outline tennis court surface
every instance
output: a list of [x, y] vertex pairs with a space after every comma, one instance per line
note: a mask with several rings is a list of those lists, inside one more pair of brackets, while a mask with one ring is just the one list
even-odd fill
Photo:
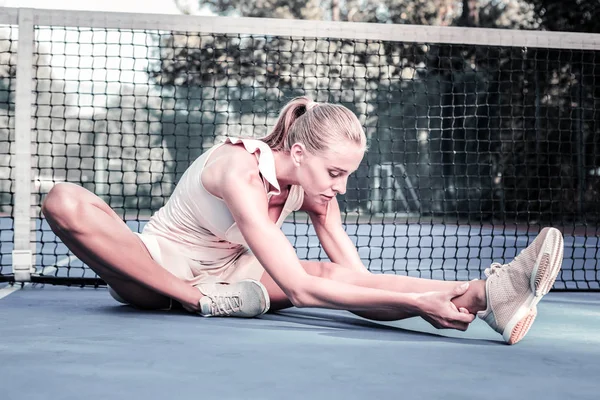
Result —
[[[538, 306], [538, 318], [526, 338], [515, 346], [509, 346], [481, 320], [477, 319], [466, 332], [437, 330], [419, 318], [386, 323], [370, 321], [342, 311], [307, 309], [289, 309], [254, 319], [204, 318], [184, 312], [148, 312], [121, 305], [112, 299], [105, 287], [70, 287], [30, 283], [0, 288], [0, 348], [3, 360], [0, 375], [4, 388], [3, 399], [80, 399], [83, 392], [88, 399], [115, 397], [241, 399], [313, 398], [318, 399], [345, 398], [351, 399], [403, 397], [431, 399], [504, 398], [597, 399], [600, 349], [600, 292], [551, 292]], [[491, 231], [475, 231], [469, 227], [430, 226], [396, 225], [398, 231], [417, 229], [428, 232], [434, 245], [455, 244], [457, 248], [467, 248], [473, 240], [491, 235]], [[521, 232], [490, 238], [490, 254], [502, 254], [507, 243], [513, 243], [516, 253], [533, 238]], [[58, 268], [47, 267], [45, 272], [55, 277], [78, 273], [90, 276], [94, 274], [76, 259], [64, 257], [57, 261]], [[39, 253], [48, 257], [65, 251], [45, 225], [40, 228], [45, 239]], [[572, 264], [573, 248], [586, 247], [583, 238], [571, 237], [566, 240], [566, 269]], [[443, 271], [443, 260], [432, 258], [430, 270], [413, 271], [428, 276]], [[284, 229], [292, 243], [298, 232], [308, 228], [298, 224], [285, 224]], [[407, 239], [395, 241], [397, 254], [410, 247]], [[370, 254], [392, 249], [383, 242], [370, 248]], [[348, 231], [357, 231], [356, 244], [364, 227], [348, 226]], [[143, 229], [143, 224], [129, 223], [132, 230]], [[370, 226], [369, 233], [384, 228]]]
[[75, 288], [36, 285], [19, 290], [0, 300], [0, 341], [2, 398], [7, 400], [34, 399], [178, 398], [231, 399], [332, 399], [401, 398], [424, 399], [516, 398], [555, 399], [597, 399], [600, 349], [600, 293], [551, 293], [540, 303], [538, 317], [525, 340], [514, 346], [508, 346], [479, 319], [465, 332], [436, 330], [420, 319], [388, 323], [375, 323], [347, 313], [327, 310], [293, 309], [249, 320], [199, 317], [185, 313], [140, 311], [115, 303], [105, 289]]

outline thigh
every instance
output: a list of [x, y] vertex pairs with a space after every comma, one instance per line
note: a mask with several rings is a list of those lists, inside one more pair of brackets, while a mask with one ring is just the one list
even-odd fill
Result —
[[69, 224], [65, 222], [65, 218], [68, 214], [69, 208], [73, 208], [76, 203], [84, 203], [93, 205], [103, 211], [110, 216], [114, 223], [117, 224], [119, 229], [129, 229], [123, 220], [105, 201], [95, 194], [82, 186], [67, 182], [63, 182], [55, 185], [44, 200], [42, 206], [42, 212], [47, 221], [52, 225], [59, 226], [64, 226]]
[[[67, 237], [60, 237], [65, 244], [78, 258], [95, 272], [111, 287], [113, 291], [127, 303], [133, 306], [144, 309], [164, 309], [171, 308], [174, 302], [169, 298], [161, 294], [156, 292], [102, 264], [102, 262], [92, 257]], [[138, 253], [140, 258], [151, 257], [145, 246], [139, 238], [132, 232], [132, 239], [140, 243], [130, 251]]]
[[[126, 243], [128, 252], [132, 252], [137, 259], [151, 258], [147, 248], [137, 235], [130, 230], [122, 219], [111, 209], [109, 205], [96, 195], [84, 188], [73, 184], [61, 183], [51, 190], [44, 202], [43, 208], [44, 216], [53, 231], [70, 250], [74, 254], [97, 274], [126, 302], [141, 308], [160, 309], [170, 306], [170, 299], [130, 279], [110, 266], [104, 264], [102, 260], [86, 251], [66, 227], [70, 227], [75, 217], [69, 214], [71, 210], [77, 206], [77, 201], [91, 204], [105, 212], [111, 218], [107, 222], [120, 243]], [[106, 247], [106, 252], [115, 251]]]

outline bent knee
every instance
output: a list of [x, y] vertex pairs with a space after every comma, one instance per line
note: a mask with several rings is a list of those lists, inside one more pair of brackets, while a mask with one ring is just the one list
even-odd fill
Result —
[[67, 230], [71, 229], [78, 220], [81, 220], [80, 211], [83, 202], [81, 190], [86, 190], [71, 183], [59, 183], [53, 187], [43, 201], [41, 210], [44, 216], [48, 219], [50, 223], [62, 229]]

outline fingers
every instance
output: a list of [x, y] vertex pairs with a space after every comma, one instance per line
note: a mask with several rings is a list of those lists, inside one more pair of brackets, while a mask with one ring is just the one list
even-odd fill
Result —
[[433, 324], [436, 329], [442, 329], [440, 330], [449, 329], [454, 329], [462, 331], [466, 331], [468, 329], [469, 323], [454, 321], [453, 322], [449, 322]]
[[468, 290], [469, 286], [469, 282], [464, 282], [454, 287], [454, 288], [451, 292], [451, 299], [462, 295]]
[[470, 314], [466, 309], [462, 308], [461, 307], [461, 311], [453, 316], [453, 318], [448, 325], [448, 328], [455, 329], [463, 331], [466, 331], [469, 325], [473, 322], [476, 317], [474, 314]]
[[462, 312], [455, 316], [457, 322], [461, 322], [469, 324], [474, 321], [474, 319], [477, 317], [473, 314], [467, 313], [462, 313]]
[[463, 331], [466, 331], [468, 327], [474, 320], [477, 317], [473, 314], [460, 312], [455, 314], [450, 318], [434, 321], [428, 321], [438, 329], [455, 329]]
[[456, 325], [456, 329], [464, 332], [465, 330], [466, 332], [470, 324], [460, 323]]
[[450, 305], [451, 307], [454, 311], [467, 314], [470, 313], [466, 308], [462, 307], [459, 309], [457, 308], [455, 304], [451, 302]]
[[456, 317], [458, 318], [454, 321], [453, 320], [452, 328], [462, 331], [466, 331], [471, 322], [475, 319], [475, 315], [471, 314], [467, 314], [461, 313], [460, 318]]

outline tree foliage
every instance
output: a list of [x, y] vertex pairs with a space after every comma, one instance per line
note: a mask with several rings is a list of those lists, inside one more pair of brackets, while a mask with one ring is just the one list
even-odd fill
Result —
[[[518, 219], [576, 218], [598, 212], [598, 181], [587, 175], [599, 166], [596, 148], [599, 140], [597, 126], [598, 68], [594, 68], [594, 52], [403, 43], [400, 38], [382, 42], [296, 39], [280, 37], [244, 37], [220, 35], [191, 35], [186, 33], [161, 37], [161, 64], [153, 70], [156, 81], [196, 100], [197, 107], [218, 102], [218, 95], [236, 109], [233, 115], [265, 114], [273, 120], [275, 110], [294, 94], [309, 94], [321, 101], [341, 102], [354, 109], [364, 122], [371, 142], [371, 152], [354, 182], [355, 188], [347, 197], [349, 209], [364, 208], [368, 201], [369, 175], [374, 164], [402, 165], [402, 173], [418, 185], [420, 202], [396, 201], [391, 208], [418, 209], [422, 213], [464, 214], [476, 213], [487, 218], [513, 216]], [[597, 10], [590, 1], [576, 0], [578, 7], [556, 0], [392, 0], [380, 2], [358, 0], [332, 1], [328, 3], [267, 0], [255, 2], [210, 0], [202, 2], [218, 15], [352, 21], [360, 22], [485, 27], [489, 28], [597, 31]]]
[[[561, 51], [546, 49], [408, 43], [397, 37], [384, 41], [297, 38], [254, 35], [212, 35], [190, 32], [156, 33], [156, 60], [150, 67], [151, 86], [161, 98], [126, 110], [144, 110], [152, 128], [150, 136], [141, 139], [143, 123], [129, 129], [122, 116], [102, 129], [123, 134], [117, 142], [143, 141], [153, 147], [166, 147], [170, 155], [150, 156], [162, 160], [159, 180], [154, 176], [144, 180], [143, 191], [163, 193], [156, 186], [175, 183], [187, 164], [222, 135], [250, 134], [258, 137], [267, 133], [283, 104], [295, 95], [306, 94], [318, 100], [345, 104], [358, 114], [369, 136], [371, 152], [351, 182], [343, 205], [346, 210], [405, 211], [435, 214], [476, 216], [483, 219], [511, 217], [530, 220], [597, 218], [600, 162], [597, 103], [600, 96], [595, 51]], [[598, 32], [600, 23], [594, 1], [575, 0], [575, 5], [556, 0], [392, 0], [377, 2], [366, 0], [297, 1], [263, 0], [252, 2], [233, 0], [210, 0], [201, 2], [217, 14], [249, 17], [327, 20], [359, 22]], [[0, 118], [11, 120], [11, 92], [14, 82], [16, 45], [5, 35], [0, 37]], [[393, 194], [386, 204], [373, 204], [374, 174], [381, 174], [380, 185], [391, 185]], [[184, 12], [196, 0], [177, 0]], [[395, 182], [386, 181], [388, 172], [394, 174]], [[43, 128], [45, 118], [38, 118], [38, 128]], [[38, 97], [49, 91], [40, 86]], [[119, 93], [119, 101], [129, 96]]]
[[571, 1], [555, 0], [526, 0], [533, 8], [534, 13], [540, 22], [540, 26], [549, 31], [564, 31], [594, 33], [600, 33], [600, 8], [598, 2], [594, 0], [575, 0]]

